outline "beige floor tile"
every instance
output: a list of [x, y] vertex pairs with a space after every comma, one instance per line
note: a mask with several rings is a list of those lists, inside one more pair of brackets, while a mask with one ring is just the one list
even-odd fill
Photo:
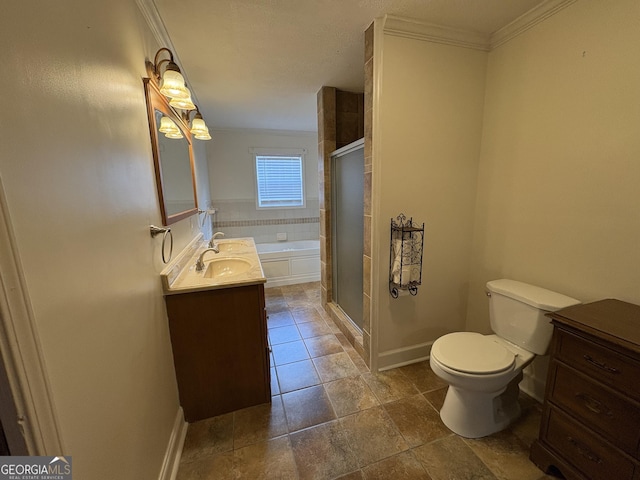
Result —
[[270, 370], [270, 375], [271, 395], [273, 396], [281, 393], [280, 391], [279, 384], [278, 382], [276, 369], [273, 366]]
[[311, 360], [306, 360], [277, 366], [276, 369], [281, 393], [285, 393], [311, 386], [320, 384], [321, 381]]
[[268, 330], [269, 341], [272, 346], [278, 344], [301, 340], [302, 339], [298, 330], [295, 325], [289, 325], [285, 326], [273, 328]]
[[423, 394], [425, 397], [433, 406], [439, 413], [443, 405], [448, 390], [448, 386], [440, 389], [427, 392]]
[[334, 334], [330, 334], [304, 339], [304, 342], [311, 357], [317, 357], [342, 352], [344, 351], [342, 346]]
[[302, 323], [298, 323], [297, 326], [301, 336], [305, 339], [315, 337], [331, 334], [333, 333], [331, 329], [324, 320], [318, 320]]
[[341, 476], [335, 479], [336, 480], [360, 480], [365, 479], [361, 470], [356, 471], [346, 475]]
[[234, 412], [234, 420], [233, 447], [236, 449], [283, 435], [288, 433], [287, 425], [281, 397], [278, 395], [271, 398], [272, 402], [268, 404], [259, 405], [247, 408]]
[[293, 318], [297, 324], [317, 321], [326, 323], [315, 307], [311, 307], [307, 308], [301, 308], [295, 309], [291, 311]]
[[281, 479], [294, 480], [298, 478], [297, 474], [297, 470], [288, 436], [285, 436], [245, 447], [234, 451], [234, 469], [236, 474], [236, 478], [256, 480], [268, 480]]
[[418, 394], [384, 405], [385, 409], [410, 447], [414, 447], [431, 442], [438, 439], [451, 434], [449, 430], [441, 421], [439, 414], [425, 398], [422, 394]]
[[510, 427], [510, 429], [523, 443], [528, 448], [530, 448], [534, 440], [536, 440], [539, 436], [540, 427], [542, 415], [539, 403], [528, 407], [523, 408], [521, 417], [514, 422]]
[[369, 369], [361, 355], [353, 348], [344, 348], [345, 352], [349, 355], [354, 364], [358, 369], [362, 373], [370, 373], [370, 369]]
[[281, 327], [295, 324], [292, 314], [289, 310], [285, 310], [267, 314], [268, 318], [267, 323], [269, 329]]
[[377, 373], [366, 373], [361, 376], [368, 384], [381, 403], [388, 403], [409, 396], [419, 393], [417, 389], [403, 373], [396, 369]]
[[183, 448], [181, 462], [189, 462], [199, 458], [233, 450], [233, 413], [230, 413], [195, 422], [189, 425]]
[[208, 457], [203, 457], [187, 463], [181, 463], [179, 469], [176, 480], [235, 480], [235, 474], [233, 466], [234, 455], [232, 451]]
[[406, 450], [408, 446], [385, 411], [382, 407], [374, 407], [339, 419], [346, 434], [349, 443], [356, 454], [361, 467], [368, 465]]
[[464, 442], [460, 436], [452, 435], [439, 440], [413, 449], [413, 453], [425, 468], [433, 480], [496, 480], [496, 478], [487, 467]]
[[346, 416], [371, 407], [378, 406], [379, 402], [367, 384], [359, 375], [355, 377], [349, 377], [337, 380], [324, 385], [336, 413], [340, 417]]
[[330, 421], [335, 419], [336, 417], [328, 396], [322, 386], [318, 385], [282, 395], [289, 431], [291, 432]]
[[[426, 478], [411, 458], [418, 460], [432, 480], [494, 480], [498, 479], [553, 480], [528, 461], [528, 447], [538, 435], [542, 407], [533, 399], [521, 394], [522, 416], [509, 429], [484, 439], [466, 440], [451, 433], [440, 438], [439, 415], [434, 416], [418, 393], [438, 412], [448, 389], [432, 374], [427, 361], [372, 375], [362, 359], [320, 304], [320, 285], [316, 283], [272, 288], [265, 291], [270, 333], [272, 347], [292, 342], [298, 343], [276, 349], [271, 368], [273, 401], [271, 405], [253, 407], [194, 423], [189, 426], [177, 480], [256, 479], [340, 478], [344, 480]], [[304, 346], [312, 359], [344, 352], [361, 374], [324, 383], [311, 359], [285, 364], [285, 354], [301, 353], [300, 346]], [[327, 379], [340, 375], [326, 359], [317, 361]], [[297, 327], [308, 323], [307, 337], [303, 339]], [[278, 375], [287, 391], [280, 397]], [[357, 460], [357, 465], [349, 461], [349, 450]], [[319, 332], [323, 324], [329, 327], [329, 333]], [[409, 450], [409, 446], [424, 443]]]
[[362, 469], [365, 480], [431, 480], [431, 478], [427, 473], [421, 463], [416, 459], [411, 451], [406, 451], [365, 467]]
[[426, 392], [449, 386], [445, 381], [441, 379], [432, 371], [428, 360], [398, 368], [398, 370], [405, 374], [410, 381], [417, 387], [420, 392]]
[[487, 466], [499, 480], [538, 480], [544, 473], [533, 464], [529, 459], [529, 450], [512, 431], [506, 430], [483, 438], [475, 439], [465, 439], [464, 441]]
[[281, 365], [309, 359], [309, 355], [305, 343], [301, 340], [274, 345], [271, 346], [275, 365]]
[[344, 433], [338, 421], [333, 421], [290, 434], [291, 442], [300, 479], [329, 480], [358, 469], [358, 462], [356, 457], [349, 446]]
[[352, 362], [348, 354], [343, 351], [342, 352], [320, 357], [313, 358], [312, 360], [323, 382], [328, 382], [342, 378], [355, 376], [359, 376], [360, 372]]

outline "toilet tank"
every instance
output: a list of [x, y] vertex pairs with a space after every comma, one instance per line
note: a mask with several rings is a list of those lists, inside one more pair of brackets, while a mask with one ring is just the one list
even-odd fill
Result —
[[489, 294], [490, 316], [491, 328], [498, 336], [531, 352], [541, 356], [547, 353], [553, 330], [549, 318], [545, 316], [546, 313], [579, 304], [578, 300], [543, 288], [508, 279], [492, 280], [486, 284]]

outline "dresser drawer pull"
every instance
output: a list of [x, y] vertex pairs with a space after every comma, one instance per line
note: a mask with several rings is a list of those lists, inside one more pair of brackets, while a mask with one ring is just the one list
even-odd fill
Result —
[[579, 454], [583, 456], [589, 460], [599, 464], [601, 464], [602, 460], [588, 448], [580, 442], [576, 440], [572, 437], [568, 435], [567, 440], [575, 447]]
[[582, 356], [586, 361], [601, 369], [602, 369], [610, 373], [611, 373], [617, 374], [621, 372], [616, 368], [607, 366], [605, 363], [602, 363], [594, 359], [590, 356], [590, 355], [586, 354]]
[[574, 396], [582, 401], [585, 407], [589, 410], [595, 413], [599, 414], [603, 414], [612, 418], [613, 412], [604, 406], [601, 402], [585, 393], [578, 393]]

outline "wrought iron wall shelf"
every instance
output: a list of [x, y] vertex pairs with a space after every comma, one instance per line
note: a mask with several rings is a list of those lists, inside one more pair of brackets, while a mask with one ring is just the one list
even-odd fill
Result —
[[416, 296], [418, 288], [421, 284], [424, 230], [424, 222], [420, 227], [414, 224], [412, 218], [407, 219], [403, 213], [391, 220], [390, 261], [389, 290], [392, 297], [397, 298], [401, 291], [407, 291], [412, 295]]

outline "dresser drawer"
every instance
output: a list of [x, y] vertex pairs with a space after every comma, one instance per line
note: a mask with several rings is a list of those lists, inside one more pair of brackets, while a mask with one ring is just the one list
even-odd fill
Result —
[[637, 456], [640, 439], [640, 406], [635, 402], [625, 397], [582, 374], [559, 363], [554, 361], [550, 367], [554, 370], [552, 378], [554, 378], [549, 400], [568, 411], [582, 423], [596, 431], [631, 455]]
[[640, 383], [638, 379], [639, 363], [624, 355], [567, 332], [556, 330], [559, 336], [557, 346], [556, 357], [585, 373], [634, 397], [640, 399]]
[[633, 480], [636, 465], [632, 459], [610, 445], [601, 438], [585, 428], [560, 411], [551, 407], [548, 412], [549, 416], [546, 433], [546, 442], [558, 455], [566, 460], [591, 480]]

